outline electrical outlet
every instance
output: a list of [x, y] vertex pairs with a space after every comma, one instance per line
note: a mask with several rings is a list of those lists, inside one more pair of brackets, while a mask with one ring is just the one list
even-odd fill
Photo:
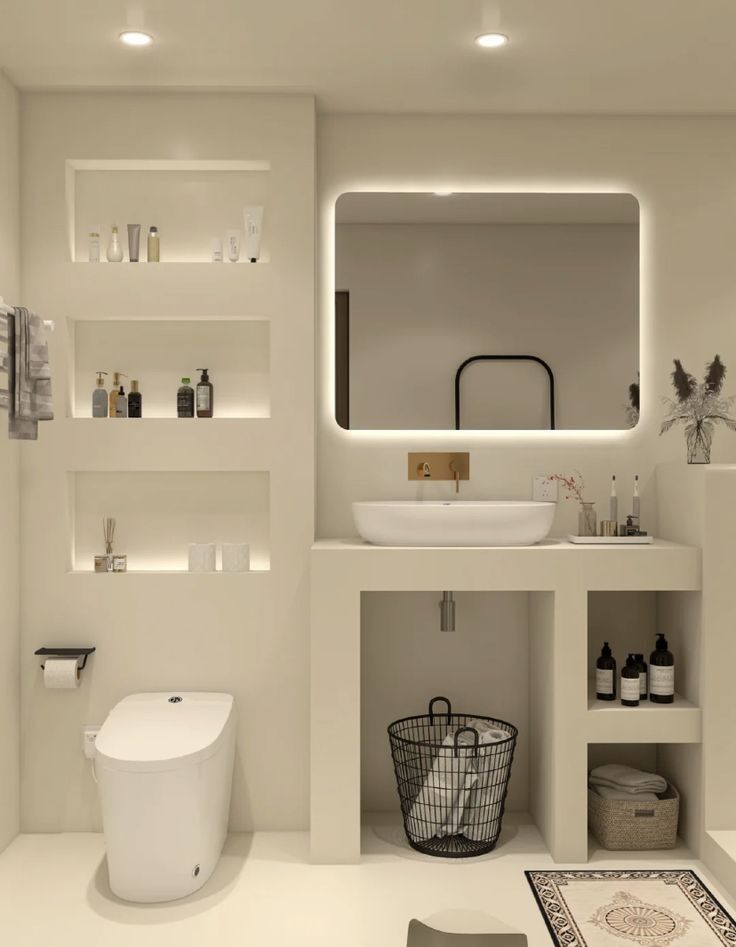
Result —
[[95, 753], [96, 739], [100, 729], [99, 726], [88, 725], [82, 728], [82, 745], [84, 756], [88, 759], [95, 759]]
[[548, 477], [535, 477], [533, 480], [533, 501], [554, 502], [558, 502], [558, 482]]

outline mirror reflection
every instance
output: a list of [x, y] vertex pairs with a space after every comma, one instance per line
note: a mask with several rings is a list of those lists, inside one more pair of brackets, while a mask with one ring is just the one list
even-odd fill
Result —
[[342, 194], [336, 205], [335, 408], [337, 422], [346, 429], [411, 430], [625, 429], [638, 420], [639, 322], [639, 205], [629, 194], [578, 194], [388, 193], [362, 192]]

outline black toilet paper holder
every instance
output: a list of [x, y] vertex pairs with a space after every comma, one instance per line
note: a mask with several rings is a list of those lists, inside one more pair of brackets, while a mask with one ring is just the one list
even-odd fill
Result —
[[[74, 648], [53, 648], [43, 647], [36, 650], [34, 654], [38, 656], [57, 657], [55, 658], [68, 657], [76, 657], [78, 662], [78, 666], [80, 670], [84, 669], [86, 665], [88, 656], [96, 651], [96, 647]], [[44, 664], [41, 664], [41, 668], [44, 669]]]

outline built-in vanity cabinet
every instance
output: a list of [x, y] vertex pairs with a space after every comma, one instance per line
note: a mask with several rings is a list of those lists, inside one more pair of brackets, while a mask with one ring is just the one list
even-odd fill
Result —
[[[503, 628], [495, 627], [493, 595], [488, 600], [489, 634], [496, 634], [496, 651], [487, 668], [489, 683], [500, 664], [521, 694], [528, 693], [527, 727], [520, 732], [519, 777], [529, 781], [516, 796], [527, 799], [531, 815], [554, 858], [560, 862], [586, 862], [589, 852], [587, 820], [587, 773], [589, 765], [605, 757], [654, 761], [675, 783], [685, 783], [690, 802], [680, 828], [689, 846], [695, 849], [701, 778], [692, 765], [702, 737], [702, 713], [697, 701], [696, 670], [681, 676], [686, 689], [671, 706], [644, 706], [634, 709], [596, 704], [588, 690], [596, 645], [607, 615], [619, 614], [622, 624], [631, 626], [635, 643], [650, 651], [660, 616], [698, 607], [701, 587], [701, 553], [697, 547], [659, 541], [644, 547], [583, 547], [552, 539], [534, 547], [478, 548], [380, 548], [355, 541], [322, 541], [314, 545], [312, 555], [312, 858], [319, 862], [357, 862], [360, 858], [361, 796], [361, 601], [382, 593], [436, 592], [449, 588], [458, 593], [511, 593], [522, 598], [523, 627], [509, 622], [508, 635], [528, 634], [528, 645], [521, 651], [504, 645]], [[694, 645], [677, 634], [677, 647], [683, 649], [683, 665], [696, 665], [697, 628], [693, 627]], [[442, 647], [450, 663], [455, 647], [460, 651], [462, 629], [443, 637]], [[386, 736], [377, 726], [366, 736], [375, 759]], [[414, 639], [415, 675], [422, 676], [421, 639]], [[439, 614], [426, 628], [427, 649], [439, 632]], [[486, 707], [465, 709], [496, 714], [491, 685]], [[405, 707], [404, 715], [425, 712], [422, 705]], [[391, 649], [386, 647], [386, 663], [392, 660]], [[397, 624], [392, 632], [401, 636], [403, 628]], [[472, 657], [464, 657], [469, 674]]]

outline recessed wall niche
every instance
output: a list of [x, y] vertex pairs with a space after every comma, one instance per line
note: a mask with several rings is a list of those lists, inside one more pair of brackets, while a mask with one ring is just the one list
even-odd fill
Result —
[[[89, 258], [89, 231], [94, 225], [101, 228], [101, 261], [106, 261], [105, 252], [113, 223], [118, 226], [125, 260], [128, 261], [126, 224], [141, 224], [141, 260], [146, 261], [146, 235], [149, 226], [154, 225], [160, 230], [160, 262], [212, 262], [212, 237], [224, 238], [227, 229], [244, 229], [244, 206], [250, 205], [268, 206], [270, 162], [263, 160], [69, 159], [66, 163], [67, 206], [71, 257], [73, 262], [87, 262]], [[259, 262], [268, 262], [268, 220], [265, 216]], [[247, 259], [244, 250], [239, 258], [242, 263]]]
[[69, 491], [73, 532], [71, 547], [72, 571], [93, 572], [94, 556], [104, 552], [102, 521], [104, 517], [116, 517], [115, 551], [127, 554], [129, 572], [185, 572], [188, 568], [188, 544], [195, 542], [246, 542], [250, 544], [252, 571], [262, 571], [270, 569], [269, 530], [270, 480], [267, 472], [196, 471], [192, 472], [157, 471], [77, 471], [70, 474]]
[[143, 398], [143, 418], [176, 418], [176, 393], [183, 375], [190, 377], [193, 388], [198, 380], [197, 368], [208, 368], [215, 388], [214, 405], [216, 418], [267, 418], [270, 414], [270, 332], [267, 320], [89, 320], [69, 321], [72, 338], [74, 391], [72, 397], [72, 415], [78, 418], [92, 417], [91, 400], [97, 371], [107, 371], [106, 388], [110, 391], [113, 371], [121, 371], [130, 377], [124, 378], [125, 390], [129, 389], [130, 378], [138, 378]]

